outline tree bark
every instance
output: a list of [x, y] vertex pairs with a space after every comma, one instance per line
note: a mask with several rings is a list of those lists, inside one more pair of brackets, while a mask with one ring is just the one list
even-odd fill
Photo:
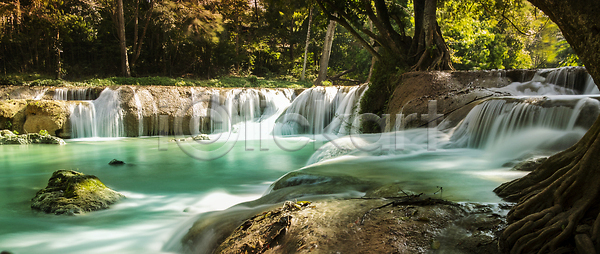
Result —
[[[371, 62], [370, 68], [369, 69], [369, 73], [367, 78], [366, 83], [370, 83], [372, 76], [375, 64], [377, 62], [377, 58], [376, 57], [372, 57]], [[373, 25], [372, 21], [369, 21], [369, 25], [370, 31], [374, 32], [373, 31]], [[372, 40], [371, 38], [371, 44], [375, 43], [374, 42], [373, 38]], [[377, 47], [375, 47], [375, 51], [377, 51]]]
[[[513, 253], [544, 253], [551, 252], [572, 253], [576, 250], [580, 253], [596, 253], [600, 248], [600, 205], [598, 201], [600, 195], [600, 117], [581, 140], [572, 147], [551, 157], [536, 169], [524, 177], [502, 185], [494, 191], [509, 200], [518, 200], [517, 205], [513, 207], [508, 216], [509, 225], [503, 232], [499, 240], [502, 251]], [[571, 1], [567, 0], [529, 0], [556, 23], [569, 43], [583, 62], [596, 83], [600, 85], [600, 18], [597, 14], [600, 8], [596, 0]]]
[[119, 45], [121, 56], [121, 71], [123, 76], [127, 77], [131, 76], [129, 65], [127, 50], [126, 42], [124, 14], [123, 0], [116, 0], [116, 5], [117, 11], [116, 9], [117, 32], [119, 40]]
[[55, 44], [56, 64], [56, 79], [61, 79], [62, 77], [62, 68], [61, 57], [61, 51], [60, 46], [61, 48], [60, 37], [60, 30], [57, 29], [56, 34], [55, 40]]
[[313, 13], [313, 8], [311, 7], [309, 11], [309, 15], [307, 32], [305, 44], [304, 54], [303, 67], [301, 76], [301, 80], [305, 80], [305, 76], [307, 63], [307, 59], [308, 49], [310, 42], [310, 36], [311, 28]]
[[329, 60], [333, 41], [335, 33], [336, 22], [334, 20], [330, 20], [329, 24], [327, 28], [325, 40], [322, 53], [320, 62], [320, 66], [317, 80], [313, 83], [316, 85], [320, 85], [326, 79]]
[[442, 70], [453, 70], [451, 62], [449, 49], [445, 41], [442, 36], [441, 31], [436, 18], [437, 0], [414, 0], [415, 14], [415, 34], [410, 54], [413, 58], [413, 65], [412, 70], [417, 71]]

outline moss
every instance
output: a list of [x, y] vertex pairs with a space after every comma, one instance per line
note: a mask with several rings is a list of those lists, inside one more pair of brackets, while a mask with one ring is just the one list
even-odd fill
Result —
[[91, 175], [87, 175], [71, 170], [57, 170], [49, 180], [47, 187], [39, 191], [32, 200], [31, 208], [49, 213], [74, 215], [73, 214], [98, 210], [105, 209], [125, 196], [108, 188], [95, 176]]
[[[385, 57], [374, 66], [372, 78], [369, 88], [364, 94], [361, 100], [360, 114], [370, 113], [381, 116], [386, 112], [388, 103], [393, 94], [395, 88], [398, 83], [400, 77], [403, 73], [407, 72], [409, 67], [405, 63], [401, 63], [394, 59], [389, 57]], [[372, 121], [363, 121], [361, 128], [361, 132], [366, 133], [383, 132], [379, 124]], [[384, 55], [393, 55], [391, 54], [381, 54]]]
[[88, 175], [83, 175], [79, 176], [76, 176], [72, 178], [67, 182], [67, 186], [65, 190], [65, 198], [73, 198], [80, 195], [88, 195], [96, 192], [103, 189], [107, 188], [96, 176]]

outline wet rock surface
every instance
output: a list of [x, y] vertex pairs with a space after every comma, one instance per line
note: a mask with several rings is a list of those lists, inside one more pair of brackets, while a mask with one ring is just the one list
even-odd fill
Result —
[[71, 215], [105, 209], [125, 196], [106, 187], [96, 176], [90, 175], [86, 175], [82, 173], [70, 170], [59, 170], [54, 172], [48, 183], [47, 187], [37, 192], [36, 196], [32, 200], [31, 208], [48, 213]]
[[[511, 206], [489, 205], [471, 203], [459, 204], [437, 199], [421, 198], [415, 195], [408, 195], [403, 198], [393, 199], [371, 198], [347, 199], [333, 199], [310, 202], [284, 202], [282, 206], [257, 214], [244, 221], [220, 241], [215, 253], [438, 253], [498, 253], [496, 236], [505, 226], [505, 214]], [[192, 236], [188, 234], [184, 239], [189, 240]], [[190, 232], [199, 233], [191, 228]]]
[[547, 157], [541, 157], [537, 158], [534, 158], [520, 162], [513, 167], [513, 170], [524, 171], [532, 171], [536, 169], [538, 167], [549, 158]]
[[112, 160], [107, 164], [115, 166], [118, 165], [124, 165], [125, 163], [125, 162], [115, 159]]
[[19, 144], [19, 145], [34, 144], [53, 144], [64, 145], [67, 143], [62, 139], [54, 136], [48, 135], [42, 135], [37, 133], [33, 133], [17, 135], [12, 132], [8, 130], [4, 130], [0, 132], [0, 145]]

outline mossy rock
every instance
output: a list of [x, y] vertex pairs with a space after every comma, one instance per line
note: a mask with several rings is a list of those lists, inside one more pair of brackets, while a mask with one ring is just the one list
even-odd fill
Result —
[[90, 175], [86, 175], [82, 173], [70, 170], [59, 170], [54, 172], [52, 176], [49, 180], [46, 188], [38, 191], [36, 195], [32, 200], [31, 209], [38, 210], [48, 213], [71, 215], [105, 209], [125, 196], [106, 187], [96, 176]]
[[42, 135], [37, 133], [33, 133], [17, 135], [7, 130], [2, 130], [0, 133], [0, 145], [19, 144], [19, 145], [36, 144], [53, 144], [64, 145], [67, 143], [62, 139], [54, 136], [48, 135]]

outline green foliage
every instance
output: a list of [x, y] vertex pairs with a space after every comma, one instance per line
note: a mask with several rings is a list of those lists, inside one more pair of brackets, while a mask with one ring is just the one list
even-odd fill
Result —
[[11, 129], [13, 126], [12, 121], [9, 120], [5, 122], [5, 127], [3, 128], [7, 129]]
[[[302, 82], [290, 76], [281, 76], [269, 80], [252, 75], [246, 77], [234, 76], [225, 76], [215, 79], [199, 79], [181, 78], [159, 77], [127, 77], [94, 78], [76, 82], [72, 81], [49, 79], [37, 79], [30, 81], [22, 81], [24, 85], [41, 85], [64, 86], [76, 86], [99, 87], [122, 85], [151, 86], [190, 86], [213, 87], [222, 87], [226, 88], [245, 87], [268, 88], [307, 88], [313, 85], [309, 82]], [[8, 81], [13, 83], [13, 80]]]
[[[264, 80], [293, 81], [299, 78], [302, 71], [309, 10], [314, 9], [306, 73], [307, 80], [316, 79], [328, 18], [314, 1], [275, 0], [252, 1], [238, 0], [204, 1], [177, 0], [125, 1], [127, 47], [134, 76], [161, 76], [170, 78], [151, 77], [136, 79], [105, 78], [119, 74], [120, 55], [114, 22], [114, 2], [106, 0], [33, 0], [27, 1], [0, 2], [0, 72], [5, 75], [0, 80], [0, 85], [82, 85], [107, 86], [116, 84], [163, 85], [191, 86], [198, 85], [262, 87], [267, 86], [286, 86], [282, 84], [269, 84]], [[554, 23], [536, 8], [522, 0], [445, 0], [438, 3], [438, 20], [447, 43], [453, 52], [452, 61], [456, 69], [534, 68], [582, 65]], [[330, 76], [352, 68], [357, 69], [343, 78], [366, 81], [372, 57], [345, 28], [337, 27], [328, 70]], [[414, 11], [413, 0], [385, 1], [394, 31], [398, 33], [397, 41], [405, 40], [414, 34]], [[364, 39], [370, 28], [365, 7], [361, 1], [321, 1], [327, 6], [344, 10], [350, 24]], [[57, 70], [57, 52], [61, 52], [61, 69], [65, 79], [80, 82], [66, 82], [51, 80]], [[226, 82], [221, 78], [219, 82], [201, 82], [197, 80], [234, 76]], [[397, 73], [395, 62], [390, 68], [391, 74]], [[40, 73], [27, 76], [6, 73]], [[367, 39], [370, 45], [378, 44]], [[376, 27], [373, 33], [380, 34]]]
[[532, 68], [555, 67], [578, 64], [576, 57], [564, 39], [555, 24], [545, 15], [526, 1], [516, 0], [508, 0], [464, 1], [454, 0], [452, 1], [444, 1], [444, 5], [438, 12], [440, 19], [440, 26], [449, 46], [453, 51], [452, 60], [455, 68], [468, 70], [473, 69]]
[[40, 130], [39, 133], [39, 135], [44, 136], [48, 136], [49, 134], [50, 133], [46, 130]]
[[15, 130], [11, 131], [16, 135], [19, 135], [19, 132]]

